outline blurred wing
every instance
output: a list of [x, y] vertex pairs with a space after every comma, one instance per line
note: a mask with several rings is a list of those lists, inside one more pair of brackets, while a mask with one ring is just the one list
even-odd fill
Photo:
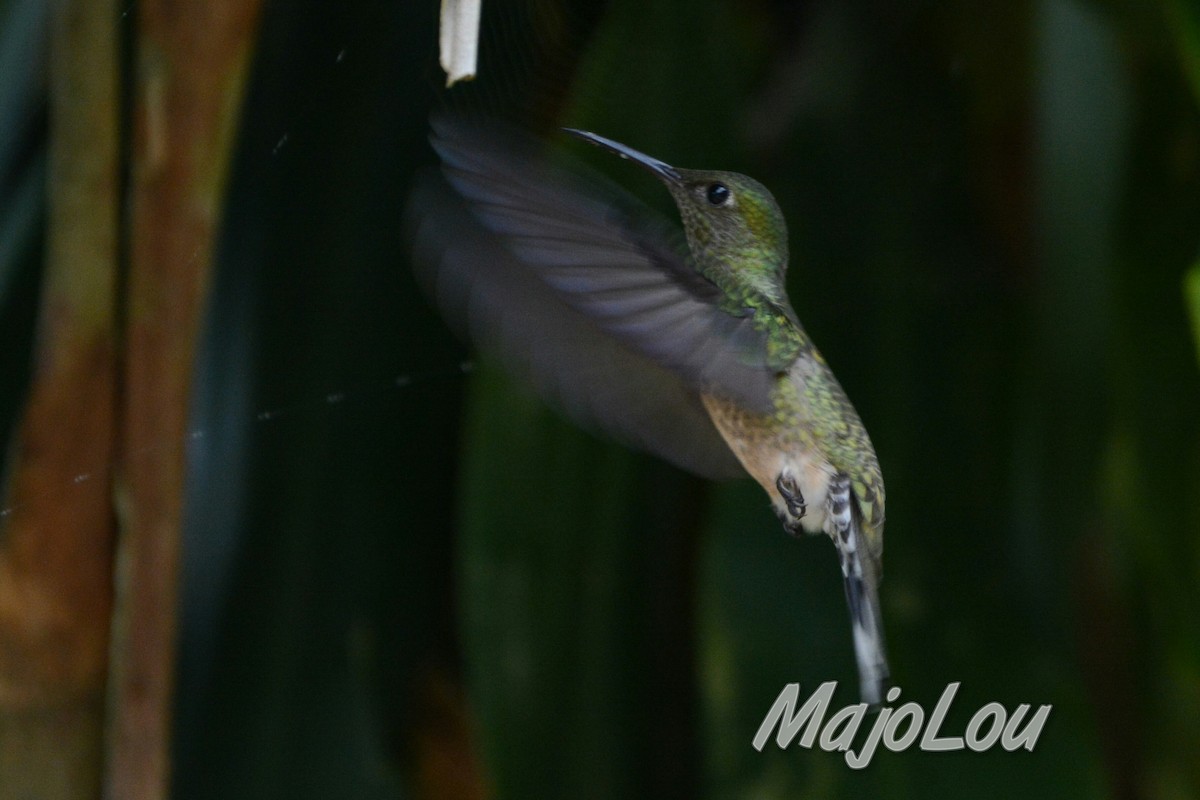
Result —
[[408, 205], [407, 224], [414, 247], [415, 274], [451, 324], [486, 354], [499, 359], [507, 369], [528, 381], [550, 403], [582, 427], [607, 433], [624, 443], [655, 454], [683, 468], [709, 478], [722, 479], [745, 475], [702, 407], [696, 394], [678, 375], [626, 347], [598, 328], [593, 320], [564, 303], [554, 290], [518, 262], [497, 237], [482, 227], [438, 175], [419, 180]]
[[767, 413], [772, 410], [771, 392], [776, 372], [768, 366], [765, 334], [754, 329], [751, 308], [741, 317], [721, 310], [719, 289], [694, 269], [678, 227], [669, 226], [629, 195], [597, 177], [586, 177], [581, 167], [570, 172], [552, 167], [531, 140], [499, 126], [480, 127], [461, 120], [434, 116], [432, 145], [441, 157], [447, 181], [464, 197], [474, 216], [502, 240], [524, 270], [551, 289], [565, 303], [629, 348], [669, 368], [695, 389], [720, 394], [751, 410]]

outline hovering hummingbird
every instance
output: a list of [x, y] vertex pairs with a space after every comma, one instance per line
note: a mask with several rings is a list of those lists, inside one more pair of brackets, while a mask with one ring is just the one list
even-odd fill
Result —
[[417, 273], [449, 319], [585, 427], [598, 428], [703, 476], [722, 478], [748, 473], [763, 487], [788, 533], [829, 534], [839, 554], [864, 702], [880, 704], [889, 677], [878, 596], [885, 498], [881, 471], [868, 434], [848, 398], [800, 323], [784, 291], [788, 254], [786, 223], [771, 193], [758, 181], [734, 172], [680, 169], [597, 134], [571, 129], [564, 131], [640, 165], [664, 183], [678, 207], [683, 235], [627, 193], [597, 177], [554, 166], [533, 142], [508, 130], [435, 115], [431, 139], [449, 186], [425, 183], [409, 202]]

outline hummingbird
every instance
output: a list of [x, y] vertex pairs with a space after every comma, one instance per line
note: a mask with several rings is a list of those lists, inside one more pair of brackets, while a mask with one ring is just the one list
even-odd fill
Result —
[[765, 491], [786, 532], [829, 535], [840, 559], [863, 702], [880, 705], [889, 679], [879, 599], [885, 495], [880, 466], [863, 423], [826, 362], [802, 326], [787, 296], [788, 240], [784, 215], [768, 189], [755, 179], [731, 171], [680, 169], [601, 135], [566, 127], [564, 132], [642, 167], [665, 185], [678, 210], [680, 225], [666, 220], [610, 182], [582, 169], [560, 167], [531, 139], [508, 129], [434, 114], [430, 142], [441, 160], [442, 180], [428, 180], [415, 189], [408, 211], [416, 273], [448, 319], [582, 426], [600, 430], [703, 476], [718, 479], [749, 474]]

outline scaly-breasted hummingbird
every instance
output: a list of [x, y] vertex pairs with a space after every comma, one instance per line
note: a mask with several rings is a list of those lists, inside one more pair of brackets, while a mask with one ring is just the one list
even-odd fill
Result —
[[570, 416], [703, 475], [720, 478], [747, 472], [763, 487], [788, 532], [827, 533], [840, 555], [864, 702], [880, 703], [888, 676], [878, 596], [884, 520], [884, 486], [875, 452], [859, 416], [798, 320], [784, 290], [788, 253], [786, 223], [771, 193], [756, 180], [733, 172], [679, 169], [604, 137], [570, 128], [565, 131], [644, 167], [666, 185], [680, 212], [684, 236], [621, 190], [581, 172], [555, 168], [530, 141], [506, 130], [435, 115], [431, 143], [442, 159], [444, 176], [455, 192], [427, 182], [409, 204], [418, 274], [449, 317], [485, 350], [495, 353]]

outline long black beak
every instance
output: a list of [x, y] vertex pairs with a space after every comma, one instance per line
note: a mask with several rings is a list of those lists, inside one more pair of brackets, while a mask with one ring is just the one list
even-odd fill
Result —
[[682, 177], [675, 168], [661, 161], [620, 143], [590, 132], [564, 127], [563, 131], [616, 154], [625, 159], [631, 160], [645, 168], [660, 178], [675, 183], [682, 182]]

